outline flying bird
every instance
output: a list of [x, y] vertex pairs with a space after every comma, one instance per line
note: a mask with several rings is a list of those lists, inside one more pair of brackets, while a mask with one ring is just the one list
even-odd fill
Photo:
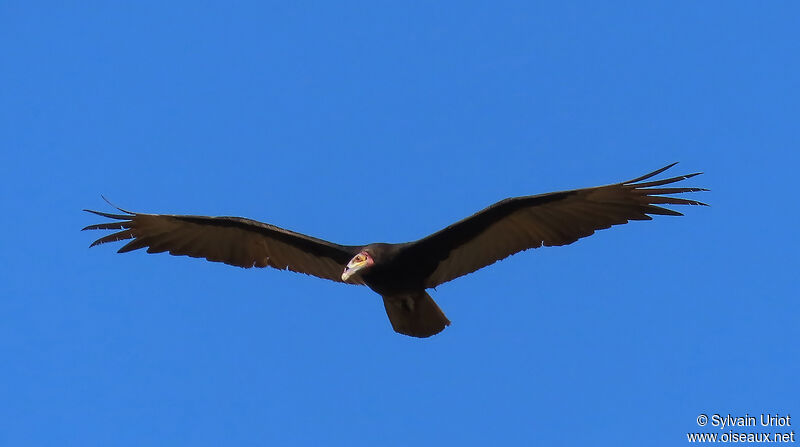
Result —
[[435, 233], [416, 241], [396, 244], [376, 243], [361, 246], [341, 245], [246, 218], [135, 213], [119, 208], [120, 214], [83, 210], [115, 221], [86, 226], [83, 230], [120, 230], [95, 240], [90, 246], [124, 240], [131, 240], [117, 251], [122, 253], [144, 248], [150, 253], [168, 252], [173, 255], [184, 255], [246, 268], [267, 267], [298, 272], [338, 282], [367, 286], [382, 296], [386, 312], [395, 332], [415, 337], [429, 337], [442, 331], [450, 322], [426, 290], [473, 272], [518, 252], [543, 246], [560, 246], [570, 244], [597, 231], [634, 220], [650, 220], [652, 215], [683, 215], [678, 212], [658, 205], [707, 205], [703, 202], [669, 196], [675, 194], [708, 190], [694, 187], [663, 187], [701, 174], [696, 173], [652, 181], [645, 181], [672, 167], [674, 163], [643, 176], [624, 182], [595, 187], [504, 199]]

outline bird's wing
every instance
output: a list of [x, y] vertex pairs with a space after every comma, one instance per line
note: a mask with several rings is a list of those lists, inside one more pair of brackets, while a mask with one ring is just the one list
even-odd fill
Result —
[[96, 240], [90, 246], [122, 240], [131, 240], [117, 251], [122, 253], [146, 247], [148, 253], [168, 252], [173, 255], [185, 255], [246, 268], [255, 267], [269, 267], [303, 273], [340, 282], [345, 264], [358, 252], [358, 247], [340, 245], [253, 220], [237, 217], [218, 217], [183, 215], [168, 215], [135, 213], [120, 209], [124, 214], [113, 214], [89, 210], [84, 210], [116, 221], [87, 226], [82, 230], [121, 230]]
[[676, 163], [629, 181], [604, 186], [505, 199], [432, 235], [410, 244], [404, 252], [402, 264], [418, 270], [419, 276], [425, 278], [424, 287], [433, 287], [477, 270], [520, 251], [538, 247], [567, 245], [596, 231], [633, 220], [651, 220], [650, 215], [683, 215], [679, 212], [658, 206], [663, 204], [678, 205], [707, 205], [700, 202], [666, 195], [707, 190], [702, 188], [662, 186], [693, 177], [701, 173], [690, 174], [649, 182], [644, 181], [672, 167]]

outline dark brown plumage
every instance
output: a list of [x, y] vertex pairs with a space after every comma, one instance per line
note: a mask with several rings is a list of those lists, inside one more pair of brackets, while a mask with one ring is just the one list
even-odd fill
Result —
[[662, 187], [700, 174], [696, 173], [648, 182], [646, 180], [670, 168], [673, 164], [629, 181], [604, 186], [505, 199], [418, 241], [399, 244], [372, 244], [364, 246], [348, 246], [336, 244], [245, 218], [147, 214], [120, 210], [124, 215], [84, 210], [116, 221], [87, 226], [84, 230], [121, 230], [94, 241], [91, 246], [122, 240], [131, 240], [120, 249], [120, 253], [147, 247], [147, 253], [168, 252], [173, 255], [185, 255], [247, 268], [268, 266], [307, 274], [334, 281], [366, 285], [383, 297], [386, 311], [396, 332], [418, 337], [427, 337], [442, 331], [450, 322], [425, 290], [470, 273], [520, 251], [543, 246], [556, 246], [569, 244], [596, 231], [633, 220], [650, 220], [652, 215], [682, 215], [659, 205], [706, 205], [702, 202], [668, 196], [672, 194], [702, 191], [706, 189], [690, 187]]

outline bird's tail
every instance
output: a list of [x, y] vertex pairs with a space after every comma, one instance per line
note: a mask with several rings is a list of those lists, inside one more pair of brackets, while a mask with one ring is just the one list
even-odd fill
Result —
[[394, 330], [399, 333], [420, 338], [429, 337], [442, 331], [450, 322], [432, 298], [424, 291], [408, 294], [388, 296], [383, 297], [386, 311]]

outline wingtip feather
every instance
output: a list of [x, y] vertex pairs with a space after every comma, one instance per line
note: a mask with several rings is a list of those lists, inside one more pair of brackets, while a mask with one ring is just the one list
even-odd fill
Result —
[[634, 179], [622, 183], [625, 184], [629, 184], [634, 183], [645, 180], [652, 177], [657, 175], [665, 171], [678, 164], [678, 162], [673, 162], [673, 163], [649, 173]]
[[136, 213], [129, 211], [118, 206], [113, 203], [107, 198], [103, 195], [101, 193], [101, 198], [107, 203], [114, 208], [118, 210], [131, 215], [135, 215]]

